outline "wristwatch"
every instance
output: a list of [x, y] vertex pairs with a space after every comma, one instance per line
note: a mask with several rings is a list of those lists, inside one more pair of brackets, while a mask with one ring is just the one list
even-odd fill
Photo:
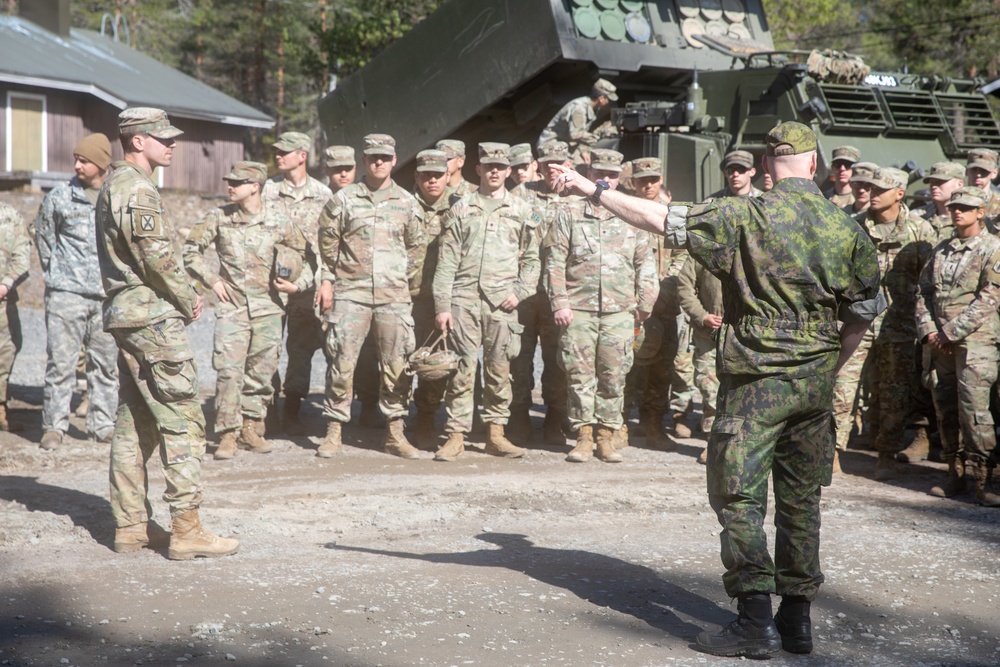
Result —
[[603, 180], [598, 180], [596, 183], [596, 187], [595, 192], [591, 195], [590, 199], [592, 203], [596, 205], [600, 203], [600, 198], [604, 191], [610, 188], [610, 184]]

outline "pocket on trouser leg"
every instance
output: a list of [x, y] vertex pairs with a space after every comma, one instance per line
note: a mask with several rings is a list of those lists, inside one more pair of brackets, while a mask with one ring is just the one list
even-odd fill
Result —
[[731, 496], [739, 493], [743, 485], [743, 462], [746, 456], [743, 436], [745, 417], [730, 415], [717, 415], [708, 441], [707, 452], [707, 486], [709, 495]]
[[150, 375], [156, 397], [165, 402], [179, 401], [193, 398], [197, 396], [197, 377], [192, 359], [170, 360], [165, 359], [156, 361], [151, 361], [149, 365]]
[[525, 328], [523, 325], [515, 321], [507, 322], [509, 332], [507, 345], [506, 358], [512, 360], [517, 357], [520, 353], [522, 345], [521, 338]]

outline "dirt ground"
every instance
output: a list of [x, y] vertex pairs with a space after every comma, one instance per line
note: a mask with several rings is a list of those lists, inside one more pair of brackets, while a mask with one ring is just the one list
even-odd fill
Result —
[[[245, 453], [228, 462], [204, 461], [205, 526], [242, 541], [237, 556], [175, 563], [156, 551], [116, 555], [107, 486], [107, 446], [88, 442], [82, 420], [74, 418], [69, 440], [53, 454], [38, 449], [44, 344], [40, 313], [26, 306], [26, 347], [15, 368], [13, 416], [27, 426], [21, 434], [0, 434], [0, 665], [327, 665], [359, 667], [558, 665], [642, 666], [736, 664], [691, 650], [697, 631], [727, 623], [736, 611], [721, 586], [717, 521], [707, 503], [699, 440], [683, 440], [673, 452], [651, 451], [636, 437], [622, 464], [565, 464], [565, 449], [534, 446], [524, 460], [498, 460], [473, 450], [454, 463], [397, 460], [380, 452], [380, 431], [348, 426], [343, 455], [326, 461], [313, 455], [324, 428], [316, 393], [305, 409], [311, 437], [275, 441], [276, 451], [268, 456]], [[1000, 512], [976, 507], [970, 493], [951, 500], [932, 499], [925, 490], [945, 478], [941, 464], [908, 465], [906, 478], [894, 483], [873, 482], [871, 452], [849, 451], [843, 460], [844, 471], [824, 493], [823, 562], [826, 580], [812, 613], [816, 651], [810, 656], [776, 655], [774, 665], [1000, 665]], [[149, 483], [157, 521], [168, 526], [161, 473], [154, 469]], [[203, 359], [211, 338], [201, 329], [194, 337]]]

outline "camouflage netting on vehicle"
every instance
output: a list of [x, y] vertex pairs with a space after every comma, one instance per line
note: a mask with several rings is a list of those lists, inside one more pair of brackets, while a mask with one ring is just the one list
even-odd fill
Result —
[[860, 57], [841, 52], [828, 50], [824, 51], [814, 50], [810, 53], [807, 63], [809, 74], [819, 82], [846, 85], [854, 85], [861, 84], [869, 73], [871, 68], [865, 64]]

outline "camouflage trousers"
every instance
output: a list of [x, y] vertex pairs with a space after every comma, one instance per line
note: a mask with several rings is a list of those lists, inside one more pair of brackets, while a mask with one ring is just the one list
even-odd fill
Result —
[[76, 373], [82, 345], [90, 404], [87, 416], [87, 431], [98, 439], [103, 439], [113, 431], [118, 399], [117, 345], [112, 335], [103, 330], [102, 300], [64, 291], [50, 289], [45, 292], [45, 306], [47, 353], [42, 419], [42, 431], [54, 430], [64, 433], [68, 430], [71, 402], [76, 383]]
[[0, 309], [0, 405], [6, 404], [9, 399], [9, 389], [8, 385], [15, 359], [22, 346], [22, 333], [17, 304], [16, 292], [3, 300], [4, 307]]
[[326, 352], [330, 360], [328, 368], [324, 413], [327, 418], [344, 423], [350, 422], [354, 377], [362, 346], [371, 331], [374, 335], [381, 369], [379, 406], [384, 416], [390, 420], [405, 417], [407, 413], [412, 377], [404, 372], [407, 356], [414, 351], [414, 324], [409, 303], [393, 303], [378, 305], [361, 304], [342, 299], [335, 301], [332, 311], [328, 315], [328, 328], [326, 334]]
[[[420, 298], [413, 302], [412, 309], [415, 331], [415, 340], [418, 347], [427, 345], [437, 336], [438, 332], [435, 322], [435, 310], [433, 300], [429, 298]], [[418, 412], [435, 413], [443, 402], [448, 383], [448, 379], [428, 380], [417, 378], [417, 386], [413, 395], [415, 405]]]
[[848, 359], [836, 377], [834, 391], [833, 410], [836, 432], [836, 446], [838, 450], [846, 450], [854, 426], [858, 417], [869, 403], [867, 378], [869, 374], [869, 353], [874, 340], [873, 330], [869, 329], [864, 335], [854, 354]]
[[573, 322], [563, 329], [559, 347], [560, 361], [567, 376], [568, 409], [567, 414], [571, 427], [575, 430], [584, 425], [603, 425], [615, 430], [622, 429], [625, 379], [632, 365], [635, 321], [632, 311], [605, 314], [573, 310]]
[[558, 344], [560, 329], [554, 322], [550, 301], [544, 293], [537, 293], [520, 302], [517, 308], [518, 321], [524, 329], [520, 337], [520, 349], [518, 354], [511, 362], [512, 390], [511, 411], [527, 411], [532, 405], [532, 394], [535, 384], [535, 373], [534, 364], [536, 344], [540, 344], [543, 365], [541, 379], [543, 403], [549, 408], [561, 413], [566, 411], [566, 377], [558, 362]]
[[[722, 527], [720, 537], [725, 589], [730, 597], [753, 592], [800, 596], [812, 601], [823, 579], [819, 559], [821, 486], [830, 485], [835, 447], [831, 411], [834, 382], [833, 372], [797, 379], [781, 379], [773, 377], [721, 375], [718, 397], [718, 410], [709, 441], [707, 455], [707, 487], [711, 504]], [[768, 478], [772, 474], [775, 503], [775, 544], [773, 561], [769, 553], [764, 526], [768, 496]]]
[[1000, 353], [995, 345], [977, 342], [952, 344], [952, 354], [945, 354], [935, 349], [931, 356], [932, 393], [936, 411], [944, 458], [948, 460], [962, 456], [970, 462], [982, 463], [988, 460], [995, 446], [994, 419], [990, 410], [991, 390], [997, 379]]
[[682, 316], [659, 315], [655, 311], [652, 317], [660, 317], [664, 331], [664, 338], [659, 352], [651, 363], [641, 367], [637, 365], [631, 369], [626, 379], [624, 398], [624, 409], [629, 411], [636, 404], [640, 410], [660, 414], [670, 407], [673, 412], [685, 412], [691, 404], [694, 392], [692, 355], [689, 350], [690, 328]]
[[511, 361], [519, 353], [521, 328], [515, 311], [508, 313], [493, 307], [486, 301], [480, 301], [478, 308], [454, 305], [452, 311], [454, 330], [450, 336], [459, 357], [459, 365], [456, 374], [449, 380], [445, 396], [446, 409], [448, 417], [445, 427], [447, 433], [468, 433], [472, 427], [477, 363], [480, 348], [482, 348], [484, 387], [481, 411], [483, 421], [487, 423], [506, 424], [510, 415], [511, 389]]
[[[295, 394], [303, 398], [309, 394], [313, 358], [317, 350], [325, 350], [325, 335], [321, 322], [316, 316], [313, 309], [314, 289], [290, 295], [286, 311], [287, 341], [286, 339], [287, 365], [284, 383], [284, 395]], [[329, 365], [329, 355], [326, 361]]]
[[876, 340], [869, 353], [869, 366], [866, 375], [870, 398], [871, 421], [878, 425], [874, 445], [877, 452], [896, 453], [905, 449], [905, 431], [912, 414], [911, 406], [915, 390], [916, 349], [912, 342], [880, 342]]
[[151, 515], [148, 493], [148, 461], [157, 452], [166, 481], [164, 497], [173, 517], [199, 507], [203, 497], [201, 485], [201, 462], [205, 452], [205, 422], [197, 392], [198, 382], [193, 353], [183, 322], [175, 317], [145, 327], [111, 330], [119, 348], [118, 366], [120, 378], [119, 403], [110, 457], [110, 500], [117, 527], [124, 527], [147, 521]]
[[719, 382], [716, 365], [716, 340], [711, 331], [699, 328], [692, 327], [692, 336], [694, 345], [693, 356], [694, 382], [701, 395], [702, 407], [701, 427], [703, 432], [710, 433], [717, 410], [717, 396], [719, 389]]
[[220, 433], [240, 428], [244, 418], [263, 420], [274, 393], [272, 378], [278, 369], [282, 331], [282, 316], [276, 313], [252, 318], [246, 307], [236, 307], [230, 304], [220, 303], [216, 307], [216, 321], [212, 364], [217, 373], [215, 400], [215, 432]]
[[356, 367], [354, 386], [355, 397], [364, 405], [376, 405], [379, 399], [380, 381], [380, 374], [378, 363], [377, 345], [373, 331], [370, 331], [361, 348]]

